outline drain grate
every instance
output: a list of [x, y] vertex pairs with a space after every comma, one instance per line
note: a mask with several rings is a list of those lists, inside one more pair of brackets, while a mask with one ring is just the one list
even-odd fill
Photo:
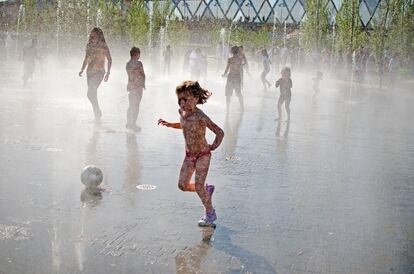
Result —
[[137, 185], [136, 188], [140, 190], [155, 190], [157, 187], [154, 185], [144, 184], [140, 184], [142, 185]]

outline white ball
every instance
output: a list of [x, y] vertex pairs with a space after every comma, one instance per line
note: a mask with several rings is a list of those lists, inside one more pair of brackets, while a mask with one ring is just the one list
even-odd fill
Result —
[[91, 188], [95, 188], [99, 186], [103, 180], [103, 175], [102, 171], [98, 167], [90, 165], [87, 165], [83, 170], [81, 174], [81, 180], [83, 184], [87, 187]]

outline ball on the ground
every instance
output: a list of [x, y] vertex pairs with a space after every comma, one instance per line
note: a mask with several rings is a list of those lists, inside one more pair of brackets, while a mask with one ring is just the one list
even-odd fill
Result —
[[87, 187], [91, 188], [95, 188], [99, 186], [102, 183], [103, 179], [103, 175], [102, 170], [95, 166], [89, 165], [83, 169], [83, 170], [81, 174], [81, 180], [83, 184]]

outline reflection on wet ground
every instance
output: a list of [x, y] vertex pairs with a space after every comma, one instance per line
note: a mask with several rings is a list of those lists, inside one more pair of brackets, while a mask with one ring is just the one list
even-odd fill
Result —
[[214, 228], [202, 228], [202, 238], [200, 242], [196, 245], [192, 247], [183, 249], [176, 255], [175, 259], [176, 269], [176, 273], [183, 274], [200, 273], [202, 269], [201, 265], [205, 259], [207, 253], [211, 247], [211, 243], [210, 242], [214, 232]]
[[[31, 88], [20, 88], [15, 80], [0, 88], [0, 270], [5, 273], [299, 273], [414, 273], [414, 189], [412, 184], [414, 175], [414, 129], [409, 118], [414, 115], [414, 93], [396, 88], [392, 91], [334, 85], [327, 82], [316, 97], [308, 88], [306, 75], [294, 76], [291, 120], [275, 121], [278, 91], [274, 90], [256, 90], [253, 81], [245, 85], [246, 112], [225, 112], [224, 83], [222, 79], [211, 79], [206, 86], [215, 93], [202, 109], [227, 132], [222, 145], [213, 155], [208, 182], [217, 185], [214, 199], [218, 217], [217, 228], [198, 228], [197, 221], [203, 212], [197, 197], [180, 192], [177, 187], [178, 171], [185, 153], [181, 131], [166, 132], [155, 124], [159, 116], [178, 121], [175, 93], [169, 81], [151, 81], [145, 91], [138, 120], [142, 132], [133, 134], [124, 129], [126, 108], [123, 79], [114, 69], [113, 78], [99, 89], [99, 97], [103, 112], [102, 122], [98, 125], [91, 123], [92, 115], [86, 96], [86, 84], [68, 72], [62, 73], [59, 85], [52, 83], [34, 83]], [[90, 164], [98, 166], [104, 172], [103, 192], [95, 193], [85, 189], [79, 178], [83, 167]], [[150, 190], [136, 186], [153, 186]]]

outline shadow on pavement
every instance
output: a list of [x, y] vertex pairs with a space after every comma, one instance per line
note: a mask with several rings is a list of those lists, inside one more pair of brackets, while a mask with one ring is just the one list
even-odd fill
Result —
[[[213, 247], [216, 249], [224, 252], [231, 256], [232, 256], [239, 260], [243, 266], [243, 273], [257, 273], [264, 274], [273, 273], [277, 273], [265, 258], [250, 251], [244, 249], [232, 243], [231, 236], [237, 233], [237, 232], [228, 228], [224, 226], [220, 225], [217, 229], [213, 243]], [[233, 269], [227, 273], [240, 273], [240, 269]]]

